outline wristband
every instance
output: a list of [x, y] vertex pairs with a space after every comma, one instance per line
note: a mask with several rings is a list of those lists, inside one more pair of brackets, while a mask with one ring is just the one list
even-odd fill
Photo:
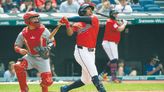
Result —
[[67, 20], [66, 25], [67, 30], [69, 27], [70, 29], [70, 24]]

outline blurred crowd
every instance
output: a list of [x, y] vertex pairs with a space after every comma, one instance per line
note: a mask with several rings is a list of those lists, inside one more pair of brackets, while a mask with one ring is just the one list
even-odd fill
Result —
[[[89, 3], [96, 7], [95, 11], [106, 14], [109, 14], [109, 12], [111, 9], [115, 9], [119, 11], [120, 12], [129, 12], [138, 11], [142, 11], [142, 7], [140, 10], [138, 7], [139, 6], [141, 6], [139, 2], [139, 0], [0, 0], [0, 13], [9, 13], [13, 14], [22, 13], [30, 11], [43, 12], [54, 12], [71, 13], [77, 13], [79, 6], [84, 3]], [[137, 11], [136, 8], [132, 8], [135, 6], [136, 7], [137, 5]]]

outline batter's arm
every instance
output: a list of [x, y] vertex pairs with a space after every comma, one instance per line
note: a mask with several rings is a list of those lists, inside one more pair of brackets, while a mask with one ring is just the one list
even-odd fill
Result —
[[92, 18], [89, 16], [73, 16], [75, 17], [70, 17], [69, 16], [68, 21], [75, 22], [84, 22], [88, 24], [91, 24], [92, 22]]
[[74, 32], [73, 31], [72, 27], [71, 27], [69, 22], [67, 18], [68, 17], [64, 17], [59, 21], [61, 24], [65, 24], [67, 29], [67, 31], [66, 31], [68, 35], [68, 36], [72, 36]]
[[123, 24], [122, 25], [118, 27], [118, 31], [122, 32], [125, 28], [127, 24], [127, 21], [125, 20], [123, 20]]

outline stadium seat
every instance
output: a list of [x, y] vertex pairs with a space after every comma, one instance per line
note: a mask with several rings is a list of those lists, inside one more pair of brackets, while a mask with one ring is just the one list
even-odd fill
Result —
[[160, 6], [156, 4], [147, 4], [145, 5], [144, 6], [145, 11], [146, 10], [150, 7], [159, 7], [160, 9]]
[[152, 11], [153, 12], [160, 11], [160, 7], [148, 7], [146, 11]]
[[154, 4], [154, 0], [139, 0], [140, 5], [143, 6], [147, 4]]
[[137, 12], [140, 11], [138, 12], [144, 11], [144, 8], [142, 6], [138, 5], [131, 5], [131, 6], [133, 10], [133, 12]]
[[102, 2], [99, 1], [101, 0], [92, 0], [90, 1], [97, 5]]

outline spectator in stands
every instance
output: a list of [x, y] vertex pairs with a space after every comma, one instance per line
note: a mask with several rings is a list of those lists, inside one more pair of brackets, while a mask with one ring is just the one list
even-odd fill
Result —
[[115, 6], [115, 10], [117, 10], [119, 12], [129, 13], [133, 12], [133, 11], [130, 5], [127, 4], [129, 3], [125, 0], [119, 0], [120, 4], [119, 4]]
[[131, 0], [131, 5], [140, 5], [139, 2], [139, 0]]
[[135, 66], [132, 66], [131, 72], [130, 72], [129, 76], [137, 76], [137, 70]]
[[84, 3], [80, 4], [82, 5], [83, 4], [87, 4], [85, 3], [92, 5], [92, 6], [96, 6], [95, 3], [94, 3], [90, 0], [84, 0]]
[[57, 10], [53, 7], [52, 2], [51, 0], [47, 0], [45, 3], [44, 7], [42, 12], [57, 12]]
[[1, 3], [0, 6], [0, 14], [3, 13], [4, 13], [4, 10]]
[[124, 60], [123, 59], [119, 59], [118, 62], [119, 62], [118, 65], [118, 71], [117, 75], [120, 76], [124, 76]]
[[34, 2], [31, 0], [25, 0], [24, 3], [22, 3], [20, 7], [20, 11], [23, 12], [34, 11], [35, 9]]
[[44, 9], [45, 5], [45, 4], [47, 1], [51, 1], [53, 9], [54, 8], [58, 7], [57, 6], [56, 0], [34, 0], [34, 3], [38, 10], [41, 11]]
[[159, 60], [157, 55], [153, 55], [150, 59], [149, 63], [147, 65], [146, 63], [145, 70], [145, 74], [148, 75], [160, 75], [160, 73], [164, 74], [164, 71], [163, 66], [160, 62], [160, 60]]
[[5, 71], [4, 76], [4, 80], [7, 82], [11, 82], [15, 81], [16, 77], [16, 75], [13, 64], [15, 64], [15, 62], [14, 61], [10, 61], [8, 66], [8, 70]]
[[137, 74], [137, 70], [135, 66], [134, 65], [132, 66], [133, 65], [129, 66], [125, 65], [125, 63], [123, 59], [119, 59], [118, 62], [119, 62], [118, 65], [118, 70], [117, 75], [120, 76], [136, 76]]
[[80, 6], [79, 5], [77, 2], [73, 2], [73, 0], [67, 0], [61, 3], [59, 12], [64, 13], [77, 13]]
[[110, 2], [108, 0], [102, 3], [102, 7], [98, 10], [97, 11], [97, 12], [107, 15], [109, 15], [109, 13], [111, 9]]
[[80, 5], [84, 3], [84, 0], [73, 0], [76, 2]]
[[4, 62], [0, 61], [0, 77], [3, 77], [4, 71], [5, 73], [5, 68], [3, 63]]
[[19, 8], [16, 3], [13, 3], [13, 6], [10, 12], [8, 13], [15, 14], [20, 13]]
[[101, 0], [101, 3], [100, 3], [96, 5], [96, 9], [97, 11], [101, 9], [103, 5], [104, 1], [105, 2], [110, 0]]
[[5, 0], [5, 1], [2, 5], [3, 8], [5, 13], [9, 13], [11, 10], [13, 6], [13, 4], [12, 0]]

